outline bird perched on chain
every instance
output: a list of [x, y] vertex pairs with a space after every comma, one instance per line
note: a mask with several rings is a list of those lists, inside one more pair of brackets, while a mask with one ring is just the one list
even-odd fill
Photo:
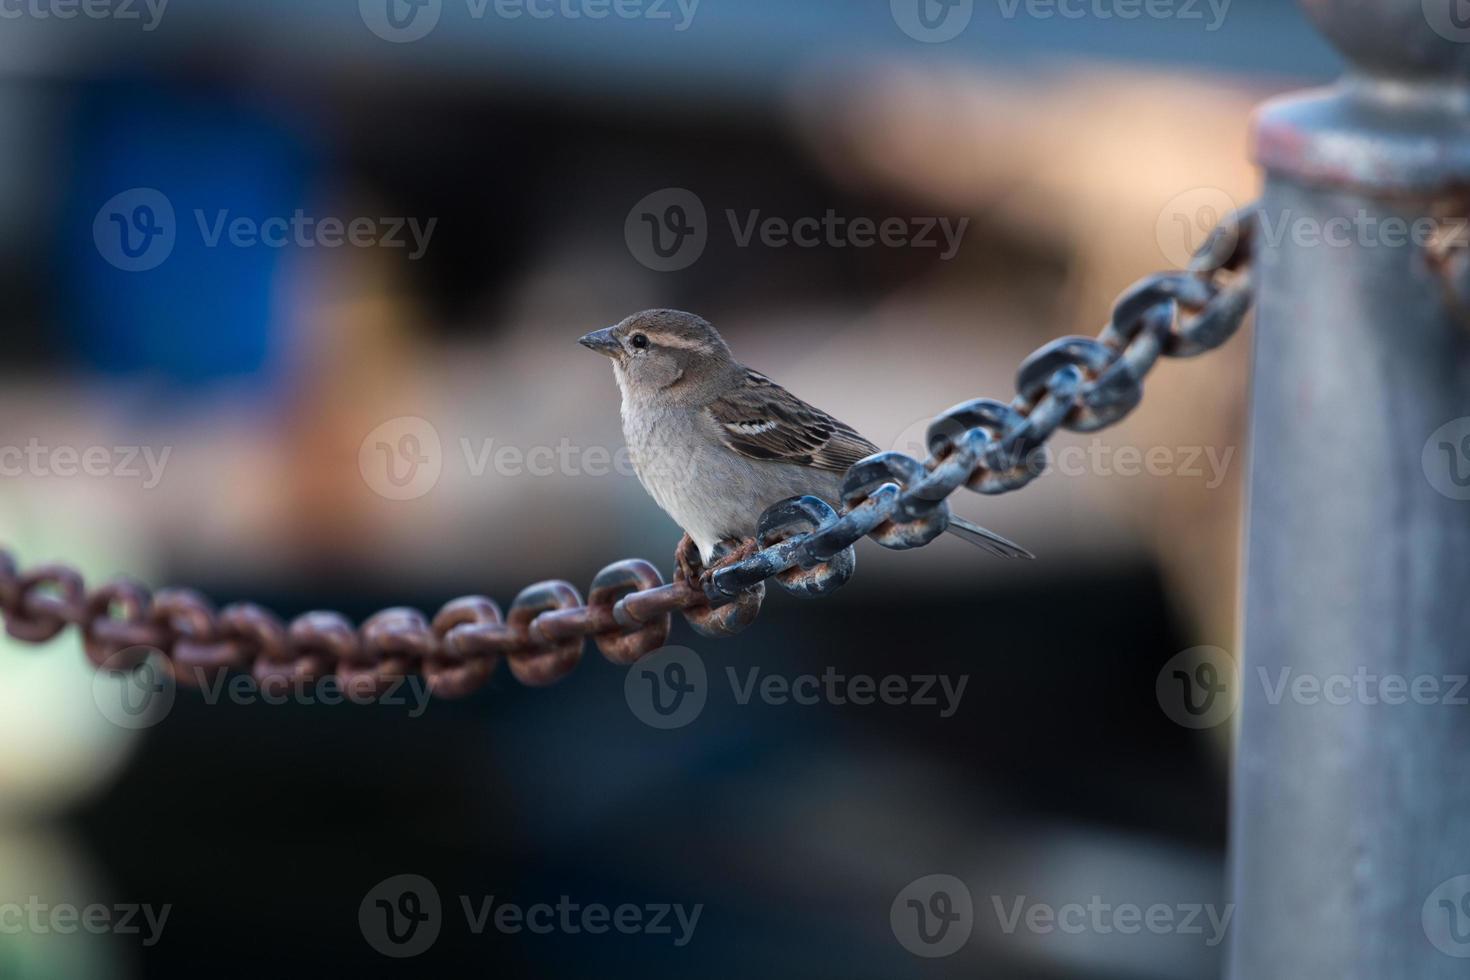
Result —
[[[621, 395], [622, 427], [636, 475], [653, 500], [686, 532], [676, 553], [680, 573], [690, 581], [756, 551], [755, 535], [761, 514], [772, 505], [794, 496], [813, 495], [837, 506], [845, 472], [856, 462], [880, 450], [848, 425], [796, 397], [771, 379], [739, 363], [714, 327], [700, 316], [673, 310], [648, 310], [581, 337], [579, 343], [610, 358]], [[1000, 557], [1033, 557], [1027, 550], [994, 533], [951, 514], [946, 530]], [[714, 565], [718, 546], [732, 541], [738, 544]], [[689, 552], [697, 547], [698, 563]]]

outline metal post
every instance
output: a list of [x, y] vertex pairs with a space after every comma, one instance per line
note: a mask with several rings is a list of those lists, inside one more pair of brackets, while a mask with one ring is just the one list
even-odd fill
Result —
[[1457, 260], [1444, 272], [1423, 237], [1436, 217], [1464, 217], [1470, 185], [1470, 13], [1460, 0], [1309, 0], [1306, 11], [1356, 66], [1333, 88], [1279, 100], [1261, 109], [1255, 131], [1257, 161], [1268, 171], [1257, 257], [1259, 280], [1244, 613], [1244, 652], [1231, 842], [1234, 919], [1228, 975], [1236, 980], [1429, 980], [1470, 976], [1470, 906], [1470, 848], [1470, 709], [1454, 678], [1470, 673], [1470, 499], [1457, 481], [1470, 465], [1470, 422], [1437, 430], [1470, 414], [1470, 331], [1448, 298]]

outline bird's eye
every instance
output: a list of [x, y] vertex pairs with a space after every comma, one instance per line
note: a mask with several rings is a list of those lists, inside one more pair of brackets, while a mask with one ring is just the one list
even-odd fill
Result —
[[649, 345], [648, 337], [641, 333], [635, 333], [631, 338], [631, 344], [636, 349], [646, 349]]

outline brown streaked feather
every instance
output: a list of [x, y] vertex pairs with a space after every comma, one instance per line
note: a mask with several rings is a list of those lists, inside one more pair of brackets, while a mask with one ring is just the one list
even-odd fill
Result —
[[724, 444], [739, 454], [752, 459], [801, 465], [837, 472], [844, 471], [857, 461], [880, 450], [850, 426], [803, 401], [763, 375], [747, 369], [739, 385], [706, 407]]

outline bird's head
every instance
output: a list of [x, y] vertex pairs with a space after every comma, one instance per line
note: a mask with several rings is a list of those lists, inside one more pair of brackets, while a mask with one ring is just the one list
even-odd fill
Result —
[[630, 316], [614, 326], [591, 332], [579, 339], [581, 344], [612, 359], [617, 379], [625, 394], [653, 398], [661, 393], [673, 396], [685, 392], [692, 394], [723, 377], [734, 364], [729, 348], [712, 325], [697, 315], [674, 310], [648, 310]]

